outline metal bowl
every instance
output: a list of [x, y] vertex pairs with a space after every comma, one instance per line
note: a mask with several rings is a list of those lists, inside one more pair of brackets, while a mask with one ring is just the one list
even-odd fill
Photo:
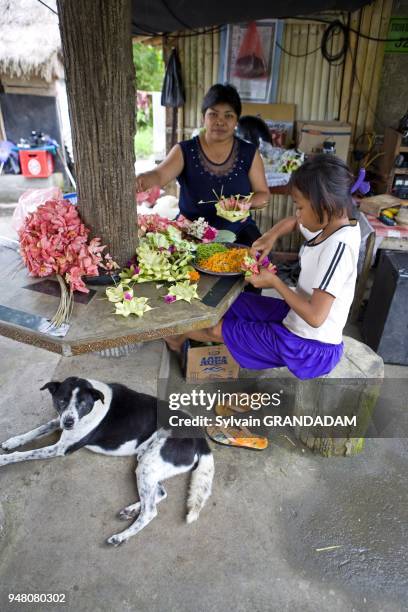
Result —
[[[244, 271], [236, 272], [216, 272], [205, 269], [200, 266], [194, 262], [192, 264], [195, 269], [200, 272], [210, 275], [224, 277], [240, 276], [244, 274]], [[225, 243], [221, 242], [217, 244], [221, 244], [229, 248], [242, 248], [248, 250], [251, 248], [247, 245], [243, 245], [238, 243]]]

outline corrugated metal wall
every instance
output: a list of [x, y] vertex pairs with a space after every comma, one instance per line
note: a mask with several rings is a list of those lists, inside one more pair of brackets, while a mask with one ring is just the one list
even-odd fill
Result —
[[197, 36], [182, 36], [176, 40], [182, 69], [182, 75], [186, 93], [186, 104], [178, 111], [178, 140], [190, 138], [193, 131], [200, 126], [202, 121], [201, 112], [201, 102], [205, 93], [213, 83], [218, 82], [220, 39], [220, 32], [212, 32]]
[[[328, 24], [311, 21], [286, 20], [284, 27], [282, 47], [293, 55], [282, 53], [276, 102], [296, 104], [296, 119], [329, 120], [339, 119], [352, 124], [354, 138], [373, 129], [385, 45], [350, 32], [350, 46], [345, 62], [329, 64], [323, 57], [320, 51], [321, 38]], [[201, 125], [200, 105], [203, 95], [210, 85], [218, 80], [220, 33], [211, 33], [200, 36], [179, 38], [177, 42], [186, 90], [186, 104], [178, 113], [178, 139], [189, 138], [193, 130]], [[372, 38], [386, 38], [393, 0], [377, 0], [373, 3], [348, 16], [332, 16], [349, 23], [352, 28]], [[254, 214], [261, 231], [265, 231], [282, 218], [293, 213], [290, 197], [274, 195], [267, 209]], [[299, 240], [295, 237], [283, 239], [279, 247], [285, 250], [296, 250]], [[331, 37], [330, 50], [333, 55], [340, 50], [343, 40], [339, 34]]]

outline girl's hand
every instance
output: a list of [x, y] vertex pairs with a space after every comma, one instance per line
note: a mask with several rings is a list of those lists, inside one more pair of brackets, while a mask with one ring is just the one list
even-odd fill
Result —
[[274, 288], [279, 280], [276, 274], [264, 268], [262, 268], [258, 274], [253, 274], [245, 279], [247, 281], [252, 285], [257, 288]]
[[268, 256], [273, 247], [276, 240], [275, 236], [270, 234], [267, 232], [253, 243], [250, 250], [250, 255], [255, 258], [258, 251], [260, 253], [259, 260], [261, 261]]

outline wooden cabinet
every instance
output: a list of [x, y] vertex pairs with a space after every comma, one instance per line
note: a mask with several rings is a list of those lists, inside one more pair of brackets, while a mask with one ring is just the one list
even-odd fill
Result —
[[386, 128], [384, 139], [384, 144], [383, 148], [384, 154], [379, 158], [378, 171], [380, 182], [384, 185], [386, 193], [392, 193], [392, 189], [394, 184], [395, 179], [399, 176], [408, 180], [408, 167], [401, 168], [395, 167], [395, 161], [398, 155], [403, 154], [408, 158], [408, 144], [402, 144], [403, 136], [400, 132], [392, 128]]

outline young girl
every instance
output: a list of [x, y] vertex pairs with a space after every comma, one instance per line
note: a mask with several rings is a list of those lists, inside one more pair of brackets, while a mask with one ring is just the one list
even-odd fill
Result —
[[251, 369], [260, 369], [286, 366], [298, 378], [304, 379], [322, 376], [330, 372], [340, 360], [343, 350], [342, 333], [354, 295], [359, 250], [361, 237], [358, 223], [347, 216], [352, 204], [351, 189], [353, 178], [346, 165], [340, 159], [324, 153], [306, 161], [291, 177], [290, 190], [296, 209], [296, 216], [283, 219], [253, 244], [252, 253], [260, 252], [260, 259], [268, 255], [277, 239], [299, 228], [306, 240], [300, 251], [301, 271], [297, 286], [293, 291], [279, 277], [264, 269], [259, 274], [248, 277], [247, 281], [257, 288], [275, 288], [282, 299], [244, 293], [240, 295], [219, 323], [211, 328], [167, 339], [170, 349], [179, 350], [186, 337], [197, 340], [224, 342], [240, 366]]

